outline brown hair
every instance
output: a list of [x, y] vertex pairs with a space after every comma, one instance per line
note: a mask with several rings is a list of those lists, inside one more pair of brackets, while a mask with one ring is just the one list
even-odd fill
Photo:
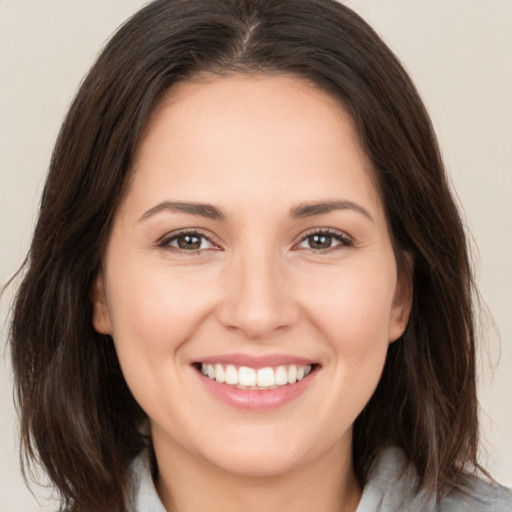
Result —
[[373, 30], [353, 11], [333, 0], [155, 0], [126, 22], [108, 43], [84, 81], [65, 119], [53, 154], [34, 236], [14, 305], [10, 339], [25, 460], [38, 460], [61, 493], [64, 507], [73, 511], [124, 510], [128, 464], [149, 441], [138, 429], [145, 416], [126, 386], [111, 339], [93, 330], [89, 289], [97, 272], [113, 218], [127, 182], [140, 134], [157, 102], [172, 85], [202, 71], [230, 74], [235, 72], [286, 73], [302, 77], [339, 99], [354, 119], [364, 148], [372, 163], [389, 221], [399, 265], [406, 251], [414, 259], [412, 315], [401, 340], [391, 344], [379, 387], [354, 425], [354, 463], [357, 476], [363, 485], [377, 453], [386, 445], [399, 445], [420, 474], [422, 486], [438, 494], [461, 483], [465, 472], [477, 466], [477, 416], [472, 281], [463, 226], [450, 192], [431, 122], [414, 87], [400, 63]]

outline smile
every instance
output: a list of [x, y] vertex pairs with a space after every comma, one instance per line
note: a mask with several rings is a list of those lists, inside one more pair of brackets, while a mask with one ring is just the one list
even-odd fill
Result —
[[247, 411], [261, 412], [270, 411], [292, 403], [313, 386], [322, 366], [310, 359], [287, 354], [270, 354], [258, 356], [240, 353], [231, 353], [206, 356], [191, 363], [199, 380], [209, 395], [232, 407]]
[[256, 369], [246, 366], [225, 365], [218, 363], [203, 363], [197, 366], [203, 375], [214, 381], [243, 390], [271, 390], [293, 384], [305, 378], [312, 370], [312, 365], [282, 365], [275, 367], [265, 367]]

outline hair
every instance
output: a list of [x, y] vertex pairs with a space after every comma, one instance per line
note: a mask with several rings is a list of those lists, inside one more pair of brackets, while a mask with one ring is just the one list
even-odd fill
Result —
[[98, 334], [92, 326], [91, 284], [98, 271], [111, 226], [129, 179], [142, 130], [164, 94], [177, 83], [206, 72], [227, 75], [243, 73], [286, 74], [303, 78], [338, 99], [353, 119], [363, 148], [370, 161], [385, 209], [399, 267], [409, 275], [413, 291], [412, 313], [403, 337], [390, 345], [380, 384], [354, 425], [353, 458], [357, 478], [364, 484], [380, 449], [391, 444], [401, 447], [419, 474], [421, 487], [439, 496], [448, 489], [462, 485], [465, 474], [479, 467], [477, 462], [478, 432], [475, 375], [475, 336], [472, 299], [473, 284], [463, 225], [449, 188], [430, 119], [406, 71], [377, 34], [353, 11], [333, 0], [157, 0], [146, 6], [125, 23], [111, 39], [84, 80], [66, 116], [53, 153], [35, 231], [13, 307], [10, 339], [25, 468], [34, 461], [41, 464], [59, 491], [65, 508], [73, 512], [103, 510], [122, 511], [126, 503], [128, 465], [150, 441], [139, 427], [146, 417], [125, 384], [110, 336]]

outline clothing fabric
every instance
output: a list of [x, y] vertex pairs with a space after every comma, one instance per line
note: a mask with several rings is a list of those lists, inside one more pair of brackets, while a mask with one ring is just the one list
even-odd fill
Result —
[[[434, 498], [423, 492], [415, 494], [415, 489], [418, 478], [414, 468], [410, 466], [402, 450], [396, 447], [384, 450], [378, 460], [363, 491], [362, 497], [356, 512], [512, 512], [512, 490], [502, 486], [485, 482], [475, 477], [468, 477], [467, 487], [461, 490], [449, 492], [437, 505]], [[144, 453], [135, 459], [131, 467], [131, 484], [132, 500], [130, 512], [166, 512], [158, 496], [153, 482], [148, 454]]]

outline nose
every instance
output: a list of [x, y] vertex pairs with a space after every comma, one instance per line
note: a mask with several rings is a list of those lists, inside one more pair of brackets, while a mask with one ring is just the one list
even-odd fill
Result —
[[218, 319], [225, 328], [237, 331], [242, 334], [248, 339], [261, 340], [270, 338], [276, 334], [290, 328], [298, 322], [300, 315], [300, 309], [293, 296], [293, 288], [283, 264], [276, 261], [277, 257], [267, 254], [249, 254], [245, 253], [232, 261], [226, 271], [224, 282], [223, 299], [219, 305], [217, 312]]

